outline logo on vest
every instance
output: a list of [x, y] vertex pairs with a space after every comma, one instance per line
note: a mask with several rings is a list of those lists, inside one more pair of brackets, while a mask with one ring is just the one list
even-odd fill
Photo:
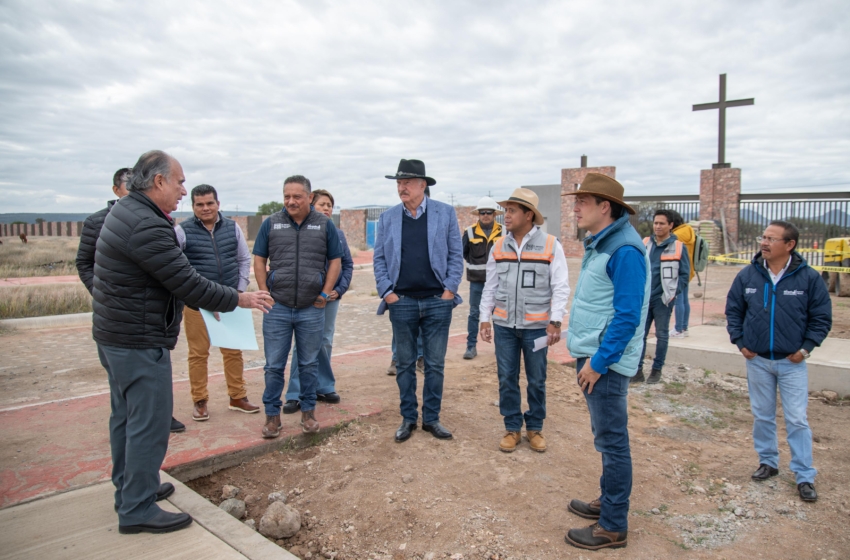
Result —
[[745, 291], [746, 294], [755, 294], [757, 291], [757, 289], [755, 288], [746, 288]]
[[290, 224], [280, 223], [276, 223], [274, 224], [273, 225], [273, 229], [277, 230], [282, 229], [286, 229], [291, 227]]
[[309, 230], [321, 230], [321, 225], [308, 225], [307, 228]]
[[785, 290], [782, 295], [788, 295], [792, 296], [803, 295], [805, 294], [805, 292], [801, 290]]
[[537, 246], [529, 244], [525, 246], [525, 249], [529, 251], [541, 251], [545, 248], [543, 245]]

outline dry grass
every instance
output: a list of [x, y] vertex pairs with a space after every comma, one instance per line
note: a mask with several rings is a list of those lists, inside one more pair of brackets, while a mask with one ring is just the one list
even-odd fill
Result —
[[75, 260], [80, 238], [68, 237], [30, 237], [27, 244], [23, 244], [17, 237], [4, 237], [0, 246], [0, 278], [77, 275]]
[[0, 319], [31, 317], [79, 313], [92, 311], [91, 296], [80, 282], [79, 284], [63, 284], [20, 286], [0, 288]]

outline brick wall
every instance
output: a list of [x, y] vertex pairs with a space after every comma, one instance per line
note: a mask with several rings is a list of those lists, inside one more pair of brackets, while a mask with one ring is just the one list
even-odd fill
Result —
[[721, 208], [724, 212], [728, 237], [733, 243], [738, 244], [738, 223], [740, 203], [741, 183], [741, 169], [735, 168], [723, 168], [719, 169], [700, 170], [700, 220], [711, 220], [721, 224]]
[[456, 206], [455, 208], [457, 216], [458, 224], [462, 236], [464, 230], [478, 221], [477, 213], [473, 214], [476, 206]]
[[578, 185], [582, 183], [587, 174], [591, 172], [600, 174], [615, 178], [616, 167], [612, 166], [599, 167], [571, 168], [561, 170], [561, 220], [560, 239], [567, 257], [581, 257], [584, 253], [584, 249], [578, 238], [578, 230], [577, 221], [573, 212], [574, 200], [573, 196], [565, 196], [566, 194], [575, 192]]
[[351, 249], [366, 250], [366, 226], [367, 210], [363, 209], [345, 209], [340, 211], [340, 228], [344, 233]]

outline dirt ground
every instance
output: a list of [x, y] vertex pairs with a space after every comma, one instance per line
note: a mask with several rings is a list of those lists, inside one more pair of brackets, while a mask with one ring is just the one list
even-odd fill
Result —
[[418, 429], [406, 443], [396, 444], [392, 437], [399, 422], [397, 386], [380, 363], [351, 384], [352, 372], [340, 371], [337, 385], [343, 397], [355, 395], [378, 395], [384, 403], [384, 413], [334, 430], [325, 439], [282, 441], [280, 450], [188, 484], [215, 503], [220, 503], [223, 484], [237, 486], [248, 505], [248, 516], [258, 527], [270, 492], [283, 492], [302, 517], [302, 529], [294, 538], [275, 541], [302, 558], [371, 559], [542, 559], [603, 557], [624, 558], [850, 558], [850, 434], [847, 430], [850, 407], [811, 401], [808, 415], [814, 432], [819, 502], [805, 505], [798, 498], [780, 420], [781, 475], [765, 483], [753, 483], [749, 476], [758, 465], [750, 436], [752, 422], [744, 380], [680, 364], [665, 365], [663, 384], [633, 388], [629, 400], [634, 475], [628, 548], [589, 554], [564, 543], [566, 530], [591, 523], [569, 513], [565, 507], [572, 497], [590, 501], [599, 495], [600, 455], [594, 451], [587, 409], [571, 368], [550, 363], [547, 385], [546, 453], [534, 453], [525, 441], [512, 455], [498, 451], [504, 425], [497, 406], [498, 388], [492, 346], [478, 344], [482, 354], [472, 362], [461, 360], [462, 344], [449, 347], [441, 421], [455, 433], [452, 441], [441, 441]]

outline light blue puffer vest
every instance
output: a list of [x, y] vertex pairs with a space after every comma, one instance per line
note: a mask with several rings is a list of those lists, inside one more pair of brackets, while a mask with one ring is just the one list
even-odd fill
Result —
[[[628, 245], [635, 247], [646, 257], [646, 251], [640, 236], [629, 223], [628, 215], [624, 215], [599, 237], [585, 240], [585, 253], [570, 316], [567, 343], [568, 350], [573, 357], [594, 357], [614, 316], [613, 302], [614, 286], [607, 274], [606, 267], [610, 256], [619, 248]], [[651, 283], [650, 264], [647, 257], [644, 297], [641, 313], [641, 320], [619, 361], [608, 368], [630, 378], [636, 374], [642, 350], [644, 329], [648, 308]]]

